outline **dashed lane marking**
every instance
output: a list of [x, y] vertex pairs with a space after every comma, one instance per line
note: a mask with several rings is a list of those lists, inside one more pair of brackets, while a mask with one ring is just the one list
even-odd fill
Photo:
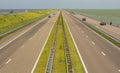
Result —
[[88, 36], [85, 37], [88, 38]]
[[95, 27], [100, 28], [98, 26]]
[[84, 33], [84, 31], [81, 32]]
[[120, 72], [120, 69], [117, 71]]
[[13, 59], [9, 59], [6, 63], [7, 64]]
[[31, 38], [28, 40], [32, 40], [34, 38]]
[[103, 52], [100, 53], [104, 56], [105, 56], [107, 55]]
[[23, 46], [20, 48], [24, 48], [24, 44]]
[[2, 49], [6, 46], [14, 41], [20, 37], [33, 28], [41, 22], [43, 21], [41, 21], [37, 23], [36, 24], [29, 28], [25, 31], [19, 35], [17, 36], [13, 39], [8, 42], [2, 46], [1, 45], [0, 49]]
[[95, 42], [92, 41], [92, 44], [95, 45]]
[[118, 32], [117, 34], [119, 34]]
[[39, 34], [36, 33], [35, 35], [37, 36]]
[[85, 71], [85, 73], [88, 73], [87, 67], [86, 66], [80, 53], [77, 46], [72, 34], [70, 30], [70, 28], [66, 19], [65, 20], [65, 21], [67, 24], [68, 29], [72, 38], [76, 48], [78, 54], [82, 63], [83, 67]]

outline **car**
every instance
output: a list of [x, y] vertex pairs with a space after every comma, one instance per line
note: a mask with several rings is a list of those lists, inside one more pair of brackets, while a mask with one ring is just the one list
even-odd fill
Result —
[[10, 14], [14, 13], [14, 10], [12, 10], [9, 12]]
[[106, 22], [100, 22], [100, 25], [106, 25]]
[[110, 22], [110, 25], [112, 25], [112, 22]]
[[49, 18], [51, 18], [50, 14], [48, 17]]
[[82, 18], [82, 21], [86, 21], [86, 18]]

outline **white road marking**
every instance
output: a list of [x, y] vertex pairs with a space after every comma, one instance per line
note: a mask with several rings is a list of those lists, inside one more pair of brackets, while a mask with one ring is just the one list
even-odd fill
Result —
[[98, 26], [95, 27], [100, 28]]
[[[66, 23], [71, 36], [76, 48], [77, 52], [82, 63], [83, 67], [85, 71], [85, 73], [89, 73], [88, 72], [87, 68], [84, 62], [80, 52], [79, 51], [75, 41], [72, 34], [70, 30], [70, 26], [69, 28], [68, 23], [66, 20], [67, 19], [64, 19]], [[64, 18], [65, 18], [65, 17], [64, 16]]]
[[[50, 30], [46, 40], [40, 52], [38, 57], [37, 58], [35, 63], [31, 71], [31, 73], [34, 73], [34, 71], [36, 67], [40, 57], [41, 57], [41, 55], [46, 44], [51, 33], [54, 25], [57, 20], [58, 16], [57, 17], [54, 22], [51, 29]], [[60, 12], [59, 11], [59, 13], [60, 13]]]
[[95, 45], [95, 42], [92, 41], [92, 44]]
[[23, 46], [20, 48], [24, 48], [24, 44]]
[[117, 34], [119, 34], [118, 32]]
[[84, 33], [84, 31], [81, 32]]
[[88, 36], [85, 37], [88, 38]]
[[33, 28], [41, 22], [42, 22], [42, 20], [40, 21], [31, 27], [29, 28], [25, 31], [13, 39], [8, 42], [4, 45], [0, 47], [0, 49], [4, 48], [6, 46], [21, 36]]
[[35, 35], [37, 36], [37, 32]]
[[32, 40], [34, 38], [31, 38], [28, 40]]
[[40, 29], [39, 32], [41, 31]]
[[107, 55], [103, 52], [100, 53], [104, 56], [105, 56]]
[[117, 71], [120, 72], [120, 69]]
[[13, 59], [9, 59], [6, 63], [7, 64]]

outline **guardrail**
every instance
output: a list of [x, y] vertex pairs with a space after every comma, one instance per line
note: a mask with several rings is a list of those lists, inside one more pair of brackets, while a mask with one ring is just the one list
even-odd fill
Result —
[[64, 22], [62, 17], [62, 13], [60, 13], [58, 20], [57, 27], [56, 25], [56, 30], [54, 36], [53, 42], [51, 47], [49, 57], [47, 62], [46, 69], [45, 73], [52, 73], [53, 62], [56, 48], [56, 42], [58, 31], [58, 27], [60, 23], [60, 18], [62, 22], [63, 35], [64, 41], [64, 49], [66, 57], [66, 63], [67, 73], [73, 73], [72, 65], [72, 61], [71, 60], [69, 48], [67, 40], [64, 26]]
[[[73, 17], [85, 24], [89, 27], [89, 26], [93, 28], [99, 32], [100, 32], [108, 37], [117, 43], [119, 43], [120, 44], [120, 40], [109, 34], [100, 29], [99, 29], [94, 26], [82, 21], [78, 18], [72, 15]], [[114, 44], [117, 46], [120, 47], [120, 45], [115, 44], [115, 43], [112, 42]], [[106, 40], [109, 40], [111, 42], [110, 40], [108, 39]]]
[[56, 30], [54, 36], [52, 45], [50, 50], [50, 54], [48, 60], [45, 73], [52, 73], [52, 69], [54, 57], [55, 53], [56, 43], [58, 31], [58, 26], [60, 23], [60, 17], [59, 15], [58, 22], [56, 28]]
[[[16, 27], [12, 29], [1, 34], [0, 33], [0, 38], [7, 35], [8, 34], [9, 34], [15, 31], [28, 25], [40, 19], [41, 17], [40, 18], [36, 18], [28, 22], [23, 23], [23, 25]], [[48, 16], [46, 15], [44, 16], [42, 17], [44, 17]], [[2, 31], [1, 28], [0, 31]]]
[[[73, 73], [72, 65], [72, 61], [71, 60], [69, 48], [68, 43], [66, 36], [64, 24], [63, 17], [62, 18], [62, 25], [63, 31], [64, 43], [64, 48], [66, 57], [66, 61], [67, 73]], [[61, 16], [62, 16], [62, 15], [61, 14]]]

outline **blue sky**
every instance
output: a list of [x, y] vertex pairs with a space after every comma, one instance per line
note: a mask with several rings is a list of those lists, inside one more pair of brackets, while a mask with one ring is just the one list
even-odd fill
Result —
[[68, 8], [72, 9], [70, 8], [81, 9], [120, 9], [120, 0], [0, 0], [0, 9], [44, 9], [48, 8], [46, 9], [51, 8]]

